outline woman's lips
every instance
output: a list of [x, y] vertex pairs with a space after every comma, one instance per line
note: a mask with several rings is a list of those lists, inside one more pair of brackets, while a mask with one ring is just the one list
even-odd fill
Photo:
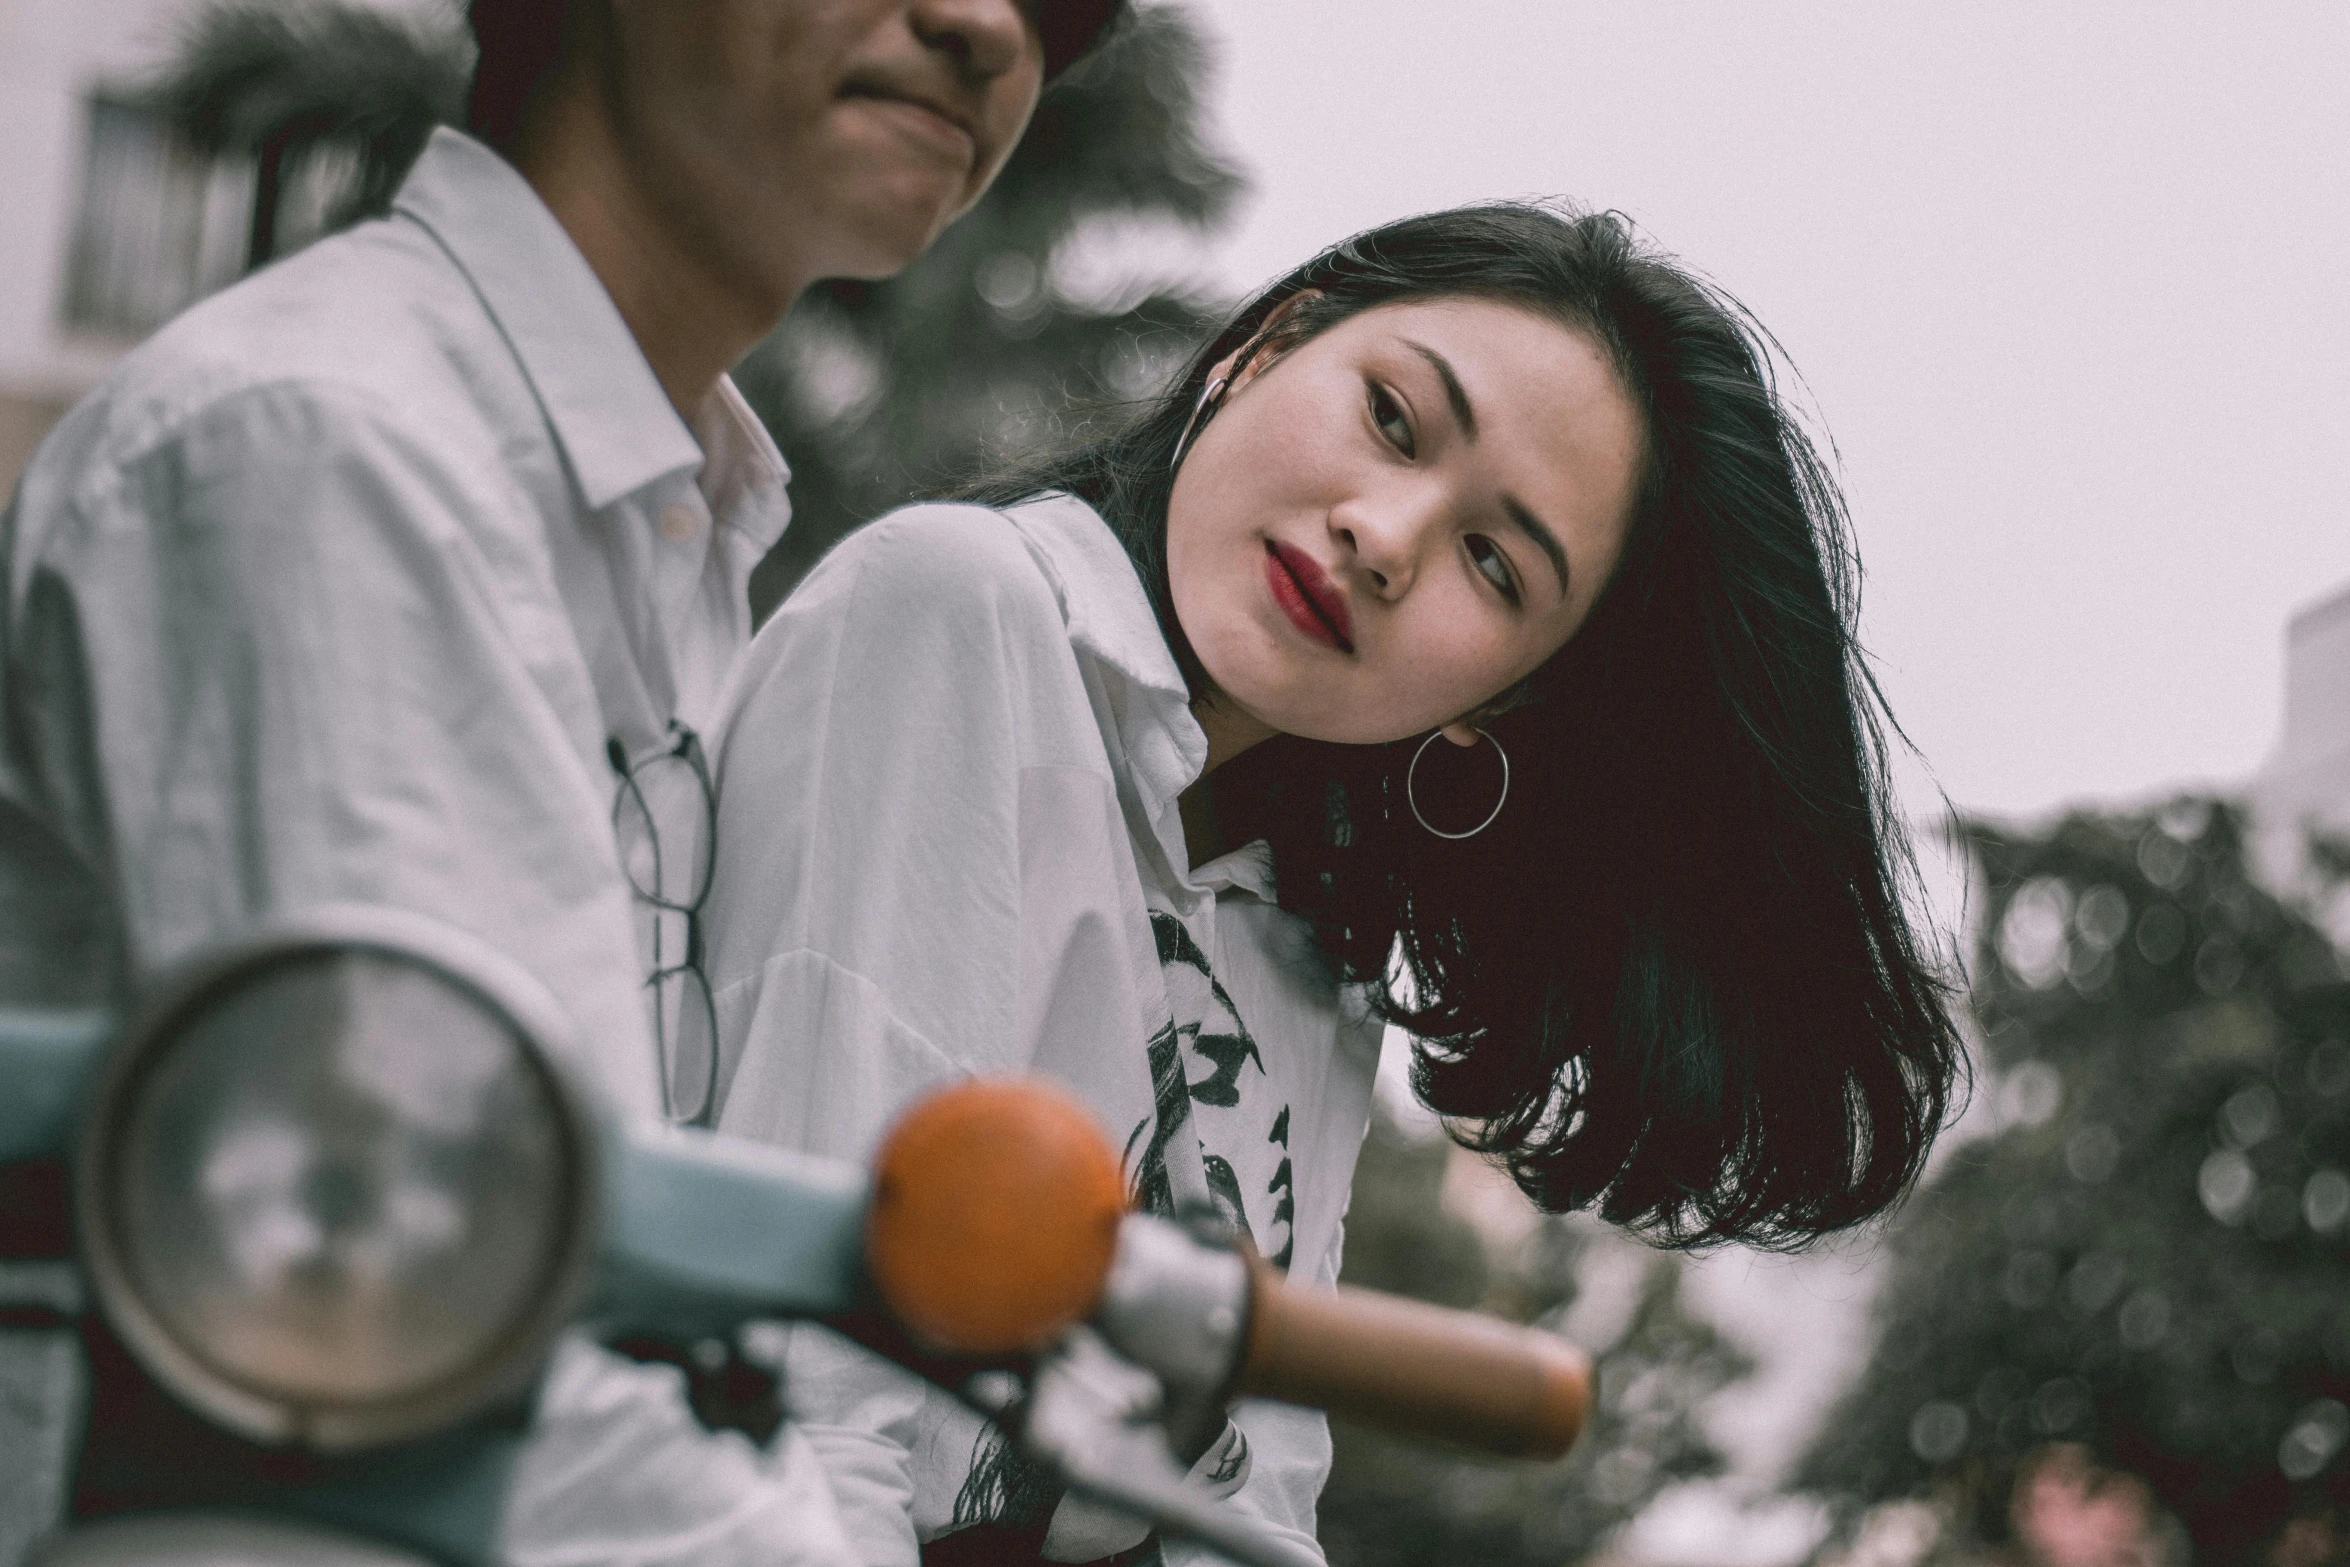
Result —
[[1349, 654], [1353, 653], [1350, 618], [1343, 593], [1310, 555], [1291, 546], [1267, 540], [1265, 574], [1274, 599], [1289, 620], [1305, 634]]

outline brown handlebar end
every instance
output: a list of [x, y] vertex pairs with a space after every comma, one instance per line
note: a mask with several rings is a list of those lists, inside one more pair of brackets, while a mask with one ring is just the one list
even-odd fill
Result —
[[1034, 1079], [966, 1081], [927, 1096], [905, 1113], [888, 1134], [877, 1158], [866, 1224], [867, 1270], [884, 1303], [902, 1324], [928, 1346], [957, 1355], [997, 1355], [1032, 1348], [1095, 1308], [1107, 1280], [1126, 1203], [1120, 1161], [1088, 1111], [1066, 1095]]
[[1260, 1262], [1253, 1281], [1247, 1351], [1238, 1387], [1243, 1394], [1308, 1405], [1407, 1435], [1440, 1439], [1503, 1456], [1549, 1459], [1567, 1454], [1581, 1433], [1591, 1401], [1591, 1369], [1587, 1357], [1555, 1333], [1357, 1288], [1296, 1288]]

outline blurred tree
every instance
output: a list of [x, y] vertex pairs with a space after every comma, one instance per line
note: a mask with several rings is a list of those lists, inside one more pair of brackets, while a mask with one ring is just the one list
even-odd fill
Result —
[[[1586, 1435], [1568, 1460], [1542, 1465], [1481, 1459], [1333, 1421], [1335, 1464], [1319, 1510], [1320, 1536], [1333, 1567], [1429, 1567], [1474, 1562], [1483, 1567], [1554, 1567], [1589, 1553], [1668, 1484], [1721, 1472], [1724, 1460], [1698, 1424], [1698, 1406], [1749, 1368], [1744, 1357], [1680, 1304], [1681, 1258], [1656, 1252], [1643, 1259], [1636, 1301], [1611, 1345], [1585, 1345], [1597, 1362], [1599, 1399]], [[1347, 1223], [1345, 1281], [1454, 1306], [1483, 1306], [1519, 1320], [1556, 1325], [1575, 1299], [1577, 1270], [1592, 1243], [1573, 1220], [1544, 1219], [1516, 1256], [1492, 1256], [1477, 1231], [1446, 1208], [1441, 1193], [1447, 1162], [1461, 1155], [1448, 1140], [1413, 1141], [1380, 1113], [1362, 1153]]]
[[[1176, 5], [1139, 6], [1104, 46], [1048, 89], [1020, 146], [986, 198], [908, 270], [888, 282], [822, 284], [736, 372], [744, 392], [773, 430], [793, 469], [794, 526], [753, 582], [754, 610], [763, 615], [847, 529], [915, 496], [937, 493], [989, 466], [1065, 437], [1064, 407], [1111, 404], [1154, 394], [1215, 319], [1199, 300], [1162, 287], [1135, 298], [1116, 254], [1215, 227], [1244, 188], [1240, 175], [1206, 146], [1201, 105], [1208, 55], [1196, 27]], [[1099, 282], [1077, 276], [1085, 260], [1109, 260], [1111, 277]]]
[[453, 3], [394, 10], [336, 0], [220, 0], [193, 13], [166, 68], [143, 97], [195, 150], [216, 159], [251, 159], [255, 173], [246, 256], [247, 269], [258, 267], [324, 233], [384, 210], [435, 125], [461, 118], [474, 56], [472, 42]]
[[2350, 1544], [2350, 1249], [2350, 995], [2341, 960], [2315, 926], [2247, 878], [2241, 817], [2224, 803], [2187, 797], [2149, 814], [2071, 815], [2040, 835], [1973, 826], [1966, 835], [1989, 890], [1973, 998], [2007, 1125], [1989, 1140], [1959, 1149], [1899, 1220], [1874, 1360], [1801, 1466], [1795, 1483], [1855, 1507], [1935, 1489], [1976, 1545], [2005, 1539], [2016, 1472], [2052, 1443], [2082, 1443], [2103, 1463], [2144, 1477], [2208, 1563], [2340, 1559]]

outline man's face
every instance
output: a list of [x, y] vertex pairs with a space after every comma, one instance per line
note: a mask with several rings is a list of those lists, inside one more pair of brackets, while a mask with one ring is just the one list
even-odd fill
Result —
[[787, 292], [792, 279], [889, 276], [904, 267], [983, 193], [1019, 139], [1041, 90], [1043, 51], [1028, 0], [610, 0], [615, 48], [604, 84], [623, 155], [667, 220], [744, 289]]

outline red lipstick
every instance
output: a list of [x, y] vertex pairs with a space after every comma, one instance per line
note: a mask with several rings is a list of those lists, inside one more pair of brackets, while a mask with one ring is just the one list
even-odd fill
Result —
[[1265, 574], [1275, 602], [1298, 630], [1343, 652], [1352, 654], [1351, 621], [1344, 594], [1311, 556], [1296, 548], [1268, 539]]

